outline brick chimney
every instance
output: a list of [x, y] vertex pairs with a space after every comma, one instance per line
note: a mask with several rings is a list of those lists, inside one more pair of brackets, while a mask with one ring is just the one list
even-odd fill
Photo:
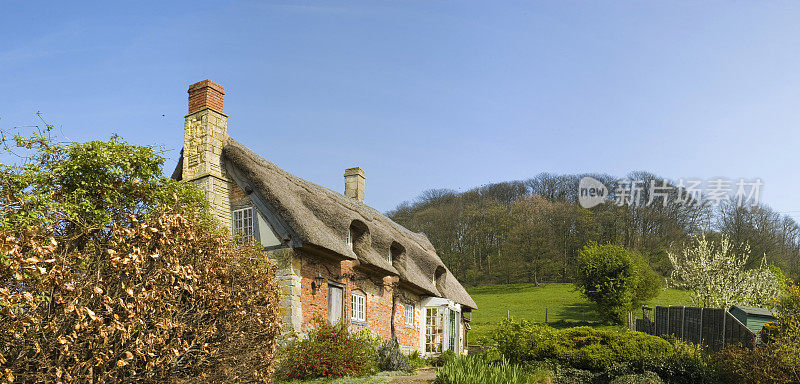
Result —
[[227, 115], [222, 113], [224, 92], [224, 87], [209, 80], [204, 80], [189, 86], [188, 93], [188, 113], [185, 117], [184, 134], [183, 181], [195, 183], [205, 193], [211, 206], [213, 216], [223, 225], [227, 228], [231, 228], [231, 221], [228, 179], [221, 162], [221, 151], [227, 140]]
[[345, 191], [344, 195], [351, 198], [357, 199], [362, 202], [364, 202], [365, 196], [365, 172], [359, 167], [347, 168], [344, 173], [345, 183]]
[[221, 113], [223, 109], [224, 87], [207, 79], [191, 85], [190, 86], [188, 92], [189, 94], [188, 113], [191, 114], [206, 108], [211, 108]]

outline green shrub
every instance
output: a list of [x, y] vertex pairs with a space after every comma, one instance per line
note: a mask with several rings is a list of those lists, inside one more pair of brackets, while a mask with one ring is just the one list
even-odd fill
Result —
[[642, 303], [656, 296], [661, 286], [661, 280], [639, 253], [629, 251], [621, 245], [615, 244], [605, 244], [589, 243], [579, 253], [579, 265], [575, 278], [575, 285], [588, 299], [594, 303], [601, 314], [607, 321], [618, 324], [622, 324], [628, 312]]
[[598, 382], [598, 379], [602, 374], [586, 370], [585, 370], [562, 366], [556, 363], [553, 367], [554, 371], [553, 382], [560, 384], [581, 384]]
[[640, 374], [630, 374], [617, 377], [610, 381], [609, 384], [660, 384], [664, 382], [658, 375], [653, 372], [648, 371]]
[[428, 359], [428, 363], [433, 366], [439, 367], [443, 366], [457, 357], [452, 350], [446, 350], [437, 356], [432, 357]]
[[482, 354], [475, 356], [458, 356], [444, 364], [437, 372], [436, 384], [522, 384], [535, 383], [537, 379], [520, 366], [510, 363], [507, 359], [502, 359], [498, 362], [487, 361]]
[[421, 368], [427, 366], [428, 366], [428, 361], [424, 358], [421, 356], [419, 351], [415, 350], [410, 354], [407, 357], [409, 363], [412, 367], [417, 368]]
[[604, 369], [614, 363], [620, 363], [632, 360], [639, 360], [649, 358], [662, 358], [668, 356], [672, 351], [671, 345], [661, 338], [638, 332], [621, 332], [598, 330], [588, 327], [577, 327], [559, 331], [553, 350], [553, 357], [564, 364], [577, 368], [596, 370]]
[[534, 361], [552, 357], [553, 353], [554, 343], [558, 331], [549, 326], [537, 324], [525, 320], [517, 321], [509, 319], [504, 319], [494, 331], [491, 336], [491, 342], [501, 355], [513, 362]]
[[545, 325], [535, 324], [525, 321], [504, 320], [492, 335], [493, 346], [501, 355], [513, 362], [535, 361], [553, 359], [570, 367], [596, 370], [603, 369], [613, 363], [621, 363], [633, 360], [642, 360], [648, 358], [662, 358], [669, 355], [672, 351], [671, 345], [663, 339], [638, 332], [620, 332], [594, 329], [589, 327], [579, 327], [557, 330]]
[[797, 371], [797, 367], [787, 361], [781, 352], [772, 345], [758, 347], [752, 350], [735, 346], [726, 348], [712, 355], [710, 364], [719, 377], [719, 381], [725, 383], [752, 383], [756, 384], [767, 383], [797, 383], [800, 378]]
[[713, 372], [709, 367], [707, 363], [707, 358], [703, 350], [700, 346], [682, 341], [673, 337], [666, 338], [672, 346], [673, 353], [668, 356], [657, 358], [646, 358], [639, 361], [642, 371], [651, 371], [656, 373], [665, 381], [671, 383], [694, 383], [698, 384], [707, 383], [712, 383], [716, 380]]
[[311, 331], [307, 338], [286, 347], [284, 354], [284, 359], [279, 370], [279, 376], [288, 379], [306, 379], [320, 377], [339, 377], [347, 375], [358, 376], [374, 372], [376, 368], [376, 352], [372, 340], [360, 334], [349, 333], [345, 325], [330, 325], [324, 321], [318, 321], [317, 328]]

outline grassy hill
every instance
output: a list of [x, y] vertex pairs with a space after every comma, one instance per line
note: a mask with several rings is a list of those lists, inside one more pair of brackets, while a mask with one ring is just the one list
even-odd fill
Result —
[[[547, 322], [556, 328], [584, 325], [602, 328], [618, 328], [613, 326], [603, 325], [597, 312], [593, 309], [592, 304], [578, 293], [570, 283], [551, 283], [538, 286], [531, 284], [517, 284], [470, 287], [468, 291], [478, 306], [478, 310], [472, 312], [472, 318], [469, 340], [470, 344], [480, 344], [479, 339], [488, 336], [494, 325], [508, 316], [538, 322], [545, 322], [545, 311], [547, 311]], [[652, 305], [691, 305], [688, 292], [673, 289], [664, 289], [660, 295], [647, 304]], [[641, 318], [641, 309], [634, 313]]]

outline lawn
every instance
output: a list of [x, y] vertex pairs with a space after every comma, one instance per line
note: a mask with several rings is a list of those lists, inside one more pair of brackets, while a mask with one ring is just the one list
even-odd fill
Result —
[[[538, 286], [531, 284], [517, 284], [470, 287], [468, 291], [479, 308], [472, 312], [469, 340], [470, 344], [480, 344], [480, 339], [489, 335], [493, 326], [508, 316], [538, 322], [545, 322], [545, 313], [547, 313], [547, 322], [557, 328], [582, 325], [587, 325], [599, 328], [620, 328], [615, 326], [603, 325], [599, 316], [590, 303], [575, 290], [573, 285], [568, 283], [551, 283]], [[688, 292], [672, 289], [664, 289], [659, 296], [649, 302], [650, 306], [661, 305], [691, 305]], [[633, 312], [641, 318], [641, 310]]]

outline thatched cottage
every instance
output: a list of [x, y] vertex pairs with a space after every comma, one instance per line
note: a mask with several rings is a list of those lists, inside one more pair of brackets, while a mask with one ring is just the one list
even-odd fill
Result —
[[282, 292], [284, 333], [304, 333], [316, 318], [333, 323], [344, 322], [353, 330], [369, 328], [388, 340], [394, 333], [404, 351], [417, 350], [425, 354], [436, 354], [448, 349], [465, 354], [469, 324], [467, 313], [476, 308], [474, 301], [443, 263], [424, 234], [411, 232], [364, 203], [365, 172], [357, 167], [344, 170], [345, 188], [341, 194], [288, 173], [227, 135], [227, 116], [223, 112], [224, 88], [208, 79], [189, 86], [189, 106], [184, 128], [184, 151], [172, 178], [197, 184], [207, 195], [215, 217], [235, 234], [259, 243], [270, 258], [278, 263]]

